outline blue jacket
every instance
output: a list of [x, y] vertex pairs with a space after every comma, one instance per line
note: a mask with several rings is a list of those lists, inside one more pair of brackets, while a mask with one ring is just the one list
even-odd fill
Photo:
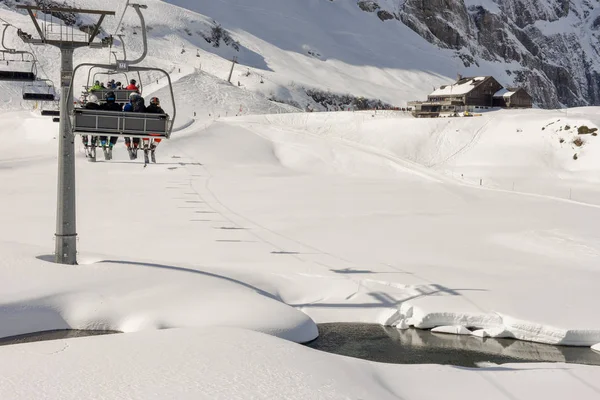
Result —
[[128, 103], [124, 106], [123, 111], [128, 112], [133, 112], [133, 105], [130, 103]]

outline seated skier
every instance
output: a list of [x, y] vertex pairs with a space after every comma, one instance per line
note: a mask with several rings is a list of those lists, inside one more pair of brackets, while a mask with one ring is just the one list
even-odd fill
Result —
[[135, 91], [139, 93], [139, 87], [135, 79], [131, 79], [130, 82], [130, 84], [124, 89], [129, 90]]
[[100, 81], [96, 80], [93, 86], [90, 87], [88, 91], [90, 92], [102, 90], [103, 89], [100, 83]]
[[[144, 104], [144, 99], [139, 94], [134, 92], [130, 94], [130, 99], [129, 103], [124, 106], [123, 111], [126, 112], [145, 112], [146, 108]], [[137, 158], [137, 152], [139, 147], [140, 139], [138, 138], [132, 138], [126, 137], [125, 142], [129, 155], [130, 159], [133, 160]]]
[[[95, 159], [95, 148], [97, 143], [98, 137], [93, 135], [91, 138], [91, 142], [88, 141], [88, 135], [83, 135], [82, 138], [83, 143], [86, 150], [86, 157], [89, 157]], [[98, 98], [93, 94], [88, 96], [87, 101], [84, 107], [85, 109], [96, 110], [102, 109], [98, 102]]]
[[[151, 153], [151, 158], [153, 163], [156, 163], [155, 152], [156, 148], [161, 141], [161, 138], [148, 139], [143, 139], [144, 145], [144, 149], [147, 150], [149, 149]], [[164, 110], [160, 107], [160, 101], [158, 97], [152, 97], [149, 104], [146, 108], [145, 112], [147, 113], [162, 114], [166, 114]]]
[[[111, 91], [106, 94], [105, 98], [106, 102], [100, 106], [101, 109], [107, 111], [122, 111], [122, 108], [120, 104], [116, 103], [116, 98], [115, 93]], [[112, 159], [112, 152], [113, 146], [118, 142], [118, 137], [114, 136], [109, 139], [105, 136], [101, 136], [100, 141], [101, 145], [105, 152], [105, 158], [108, 160]], [[108, 149], [106, 149], [107, 143], [108, 145]]]

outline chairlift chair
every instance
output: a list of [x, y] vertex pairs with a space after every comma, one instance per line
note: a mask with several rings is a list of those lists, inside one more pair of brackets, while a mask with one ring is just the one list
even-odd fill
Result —
[[[5, 40], [6, 32], [10, 25], [5, 23], [5, 27], [2, 33], [2, 37], [0, 43], [3, 49], [0, 49], [0, 54], [2, 54], [2, 61], [9, 63], [11, 62], [32, 63], [31, 70], [29, 71], [0, 70], [0, 80], [7, 81], [34, 81], [36, 78], [36, 58], [34, 54], [28, 51], [20, 51], [6, 47], [4, 40]], [[16, 58], [6, 59], [6, 53], [13, 56], [20, 55], [20, 59]], [[32, 58], [28, 60], [25, 59], [25, 54]]]
[[[129, 66], [128, 71], [137, 72], [156, 71], [161, 73], [167, 77], [173, 109], [172, 117], [166, 114], [160, 114], [112, 111], [77, 108], [73, 109], [71, 126], [73, 134], [117, 136], [136, 138], [161, 139], [170, 139], [176, 116], [176, 107], [172, 84], [169, 74], [162, 69], [151, 67]], [[83, 67], [95, 67], [110, 70], [117, 70], [117, 65], [109, 65], [84, 63], [79, 65], [74, 69], [69, 92], [69, 98], [73, 97], [73, 84], [77, 71]]]
[[[95, 72], [92, 77], [92, 70], [102, 67], [94, 66], [88, 70], [87, 86], [85, 88], [86, 93], [92, 87], [94, 82], [98, 80], [96, 75], [122, 75], [125, 79], [124, 84], [126, 87], [130, 80], [130, 78], [126, 71], [119, 71], [115, 69], [106, 71]], [[115, 96], [117, 97], [117, 102], [125, 101], [126, 103], [129, 99], [129, 95], [132, 91], [125, 91], [124, 89], [120, 89], [124, 92], [121, 95], [117, 94], [117, 90], [107, 89], [106, 88], [106, 92], [112, 91], [115, 92]], [[139, 84], [139, 89], [140, 95], [143, 91], [142, 83], [141, 76], [139, 71], [137, 71], [137, 81]], [[104, 100], [105, 96], [99, 96], [95, 94], [101, 102]], [[126, 92], [128, 98], [124, 98]]]
[[[54, 86], [50, 80], [46, 79], [41, 79], [25, 85], [23, 89], [23, 100], [30, 101], [55, 101], [55, 93]], [[43, 82], [45, 83], [43, 87], [37, 84], [37, 82]]]
[[[0, 50], [0, 54], [2, 54], [2, 59], [1, 61], [9, 63], [13, 62], [26, 63], [31, 63], [31, 68], [29, 71], [23, 70], [0, 70], [0, 80], [7, 81], [34, 81], [36, 78], [36, 61], [32, 53], [28, 52], [16, 52], [12, 51]], [[21, 54], [21, 59], [6, 59], [4, 54]], [[34, 58], [30, 60], [25, 60], [24, 55], [27, 54]]]

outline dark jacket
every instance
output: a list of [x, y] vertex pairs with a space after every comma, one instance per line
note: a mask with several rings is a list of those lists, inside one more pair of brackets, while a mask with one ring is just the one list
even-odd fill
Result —
[[139, 112], [143, 113], [146, 112], [146, 108], [145, 106], [144, 99], [141, 97], [139, 97], [133, 104], [133, 112]]
[[154, 104], [150, 104], [150, 105], [146, 107], [146, 112], [148, 113], [165, 114], [165, 112], [161, 107]]
[[107, 102], [102, 105], [102, 109], [108, 111], [122, 111], [122, 108], [120, 104], [113, 102]]
[[86, 109], [97, 110], [101, 109], [101, 106], [96, 103], [91, 102], [87, 102], [84, 108]]

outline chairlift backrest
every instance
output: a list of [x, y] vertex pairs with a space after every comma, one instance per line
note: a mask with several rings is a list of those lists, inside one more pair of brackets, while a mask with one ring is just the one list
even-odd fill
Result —
[[85, 134], [98, 134], [102, 133], [114, 136], [122, 135], [128, 137], [151, 138], [169, 138], [169, 117], [164, 114], [157, 114], [111, 111], [98, 110], [78, 108], [74, 110], [73, 127], [74, 133]]
[[106, 95], [110, 92], [115, 93], [115, 101], [118, 103], [125, 103], [129, 102], [129, 96], [136, 91], [120, 89], [122, 90], [114, 89], [108, 89], [104, 90], [92, 90], [88, 93], [95, 95], [101, 103], [106, 101]]
[[52, 93], [23, 93], [23, 100], [34, 101], [54, 101], [56, 96]]
[[0, 70], [0, 80], [7, 81], [33, 81], [37, 78], [34, 72], [14, 71], [8, 71]]

